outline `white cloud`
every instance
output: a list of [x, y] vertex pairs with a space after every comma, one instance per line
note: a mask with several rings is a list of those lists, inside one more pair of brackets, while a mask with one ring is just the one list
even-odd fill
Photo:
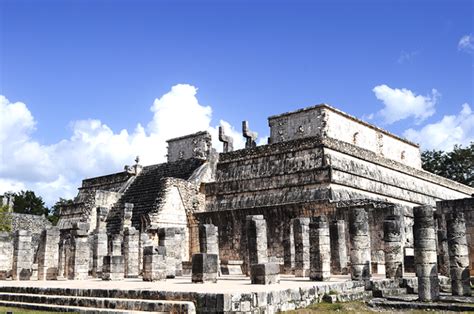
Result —
[[426, 125], [419, 130], [409, 129], [404, 132], [405, 137], [410, 140], [421, 144], [422, 149], [434, 149], [448, 151], [452, 150], [455, 144], [469, 145], [470, 141], [474, 141], [474, 115], [468, 103], [464, 103], [458, 115], [445, 115], [440, 121]]
[[397, 61], [399, 64], [403, 64], [404, 63], [413, 61], [413, 60], [419, 53], [418, 51], [414, 51], [410, 52], [402, 51]]
[[[217, 139], [217, 127], [210, 127], [212, 112], [211, 107], [200, 105], [196, 96], [197, 89], [192, 85], [180, 84], [172, 87], [170, 91], [155, 101], [150, 109], [154, 113], [146, 128], [139, 123], [132, 132], [125, 130], [115, 132], [100, 120], [94, 119], [75, 121], [71, 123], [72, 136], [50, 145], [42, 145], [32, 137], [36, 123], [31, 113], [25, 104], [20, 102], [12, 103], [4, 96], [0, 96], [0, 194], [7, 191], [17, 191], [23, 189], [31, 189], [43, 197], [48, 205], [52, 205], [60, 197], [74, 197], [83, 178], [121, 171], [124, 165], [132, 163], [135, 156], [139, 155], [144, 165], [166, 161], [166, 140], [198, 131], [207, 130]], [[240, 148], [244, 147], [242, 137], [228, 122], [220, 120], [220, 124], [224, 126], [228, 134], [234, 137], [234, 147]]]
[[385, 84], [374, 87], [373, 91], [376, 97], [384, 103], [385, 107], [376, 114], [382, 117], [385, 123], [389, 124], [412, 117], [415, 119], [415, 123], [419, 124], [427, 118], [431, 116], [435, 113], [435, 106], [440, 95], [436, 89], [431, 90], [431, 95], [421, 96], [423, 95], [417, 95], [410, 90], [404, 88], [400, 89], [397, 88], [393, 89]]
[[474, 53], [474, 37], [471, 35], [465, 35], [459, 40], [458, 45], [458, 50], [463, 51], [469, 53]]

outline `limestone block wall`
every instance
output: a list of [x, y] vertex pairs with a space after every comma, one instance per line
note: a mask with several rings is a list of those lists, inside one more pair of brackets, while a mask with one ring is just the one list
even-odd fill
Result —
[[421, 160], [419, 146], [384, 130], [360, 120], [341, 111], [327, 105], [323, 104], [283, 114], [269, 117], [270, 135], [269, 143], [275, 143], [308, 137], [313, 137], [317, 136], [335, 138], [341, 141], [355, 145], [361, 148], [366, 149], [386, 158], [400, 162], [415, 168], [421, 168]]
[[469, 257], [471, 276], [474, 276], [474, 197], [466, 198], [454, 200], [450, 200], [437, 202], [436, 207], [438, 214], [446, 215], [448, 213], [456, 209], [461, 210], [464, 214], [466, 225], [466, 236], [469, 249]]
[[3, 280], [10, 276], [11, 274], [13, 259], [13, 237], [11, 233], [5, 232], [0, 232], [0, 280]]
[[27, 230], [31, 233], [32, 241], [32, 246], [35, 252], [39, 245], [41, 237], [41, 234], [44, 229], [48, 229], [52, 227], [52, 223], [44, 216], [32, 215], [28, 214], [12, 213], [12, 232], [20, 230]]
[[264, 206], [274, 206], [329, 198], [327, 186], [329, 182], [330, 169], [325, 166], [321, 147], [317, 139], [313, 138], [256, 147], [249, 150], [242, 150], [220, 155], [220, 160], [217, 166], [215, 183], [206, 184], [205, 188], [206, 200], [206, 210], [211, 211], [250, 208]]

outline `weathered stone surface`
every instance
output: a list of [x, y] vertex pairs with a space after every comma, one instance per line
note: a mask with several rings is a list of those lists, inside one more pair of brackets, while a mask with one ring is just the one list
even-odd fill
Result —
[[256, 264], [260, 264], [268, 262], [267, 247], [267, 233], [266, 222], [263, 215], [256, 215], [252, 216], [247, 216], [246, 219], [247, 245], [248, 254], [247, 261], [247, 267]]
[[311, 257], [310, 262], [310, 272], [309, 276], [311, 280], [322, 281], [326, 281], [330, 279], [331, 263], [331, 254], [329, 224], [326, 216], [322, 216], [314, 217], [309, 225], [310, 233], [310, 240], [311, 246], [310, 253]]
[[177, 228], [171, 227], [158, 228], [159, 245], [165, 247], [166, 251], [165, 257], [166, 265], [167, 278], [173, 278], [177, 275], [181, 275], [182, 269], [182, 265], [180, 269], [176, 266], [180, 266], [181, 262], [180, 256], [180, 250], [178, 249], [179, 241], [179, 237], [176, 236], [179, 232]]
[[284, 257], [283, 255], [284, 263], [284, 272], [288, 274], [292, 274], [294, 270], [295, 264], [295, 253], [294, 234], [294, 230], [293, 225], [294, 224], [290, 223], [285, 225], [286, 230], [285, 231], [283, 235], [284, 241], [283, 239], [283, 243]]
[[133, 227], [126, 227], [124, 231], [123, 252], [124, 250], [124, 274], [125, 278], [137, 278], [139, 275], [139, 234], [137, 230]]
[[0, 280], [5, 280], [6, 278], [11, 276], [12, 267], [13, 261], [13, 235], [7, 232], [0, 232]]
[[123, 280], [124, 278], [124, 271], [125, 267], [124, 262], [124, 258], [123, 256], [115, 255], [108, 255], [103, 257], [103, 262], [102, 279], [105, 280]]
[[346, 239], [346, 233], [345, 222], [342, 220], [335, 220], [330, 222], [330, 230], [331, 252], [331, 272], [334, 274], [348, 274], [348, 261]]
[[294, 246], [295, 244], [295, 262], [294, 273], [296, 277], [306, 277], [309, 275], [310, 263], [310, 239], [309, 230], [310, 218], [297, 218], [293, 220]]
[[264, 263], [260, 264], [253, 264], [250, 270], [251, 284], [260, 284], [265, 285], [279, 283], [280, 281], [279, 269], [279, 265], [275, 263]]
[[352, 280], [358, 280], [369, 281], [371, 277], [371, 262], [370, 243], [370, 239], [367, 213], [364, 208], [352, 208], [349, 214], [349, 230], [351, 242], [350, 260], [351, 262], [351, 276]]
[[14, 235], [14, 246], [13, 265], [12, 276], [13, 280], [30, 280], [32, 275], [33, 261], [33, 249], [31, 246], [31, 233], [26, 230], [17, 230]]
[[192, 260], [192, 283], [200, 283], [211, 282], [216, 283], [218, 274], [218, 255], [209, 253], [199, 253], [193, 255]]
[[439, 283], [437, 271], [437, 256], [436, 241], [434, 238], [435, 231], [434, 230], [435, 225], [434, 223], [433, 208], [429, 206], [420, 206], [413, 209], [414, 217], [414, 224], [413, 228], [414, 238], [415, 258], [416, 274], [418, 278], [418, 292], [419, 300], [424, 301], [431, 301], [439, 299]]
[[466, 235], [466, 224], [464, 214], [461, 210], [454, 210], [446, 215], [447, 229], [447, 235], [448, 249], [450, 264], [451, 286], [451, 290], [453, 295], [471, 296], [470, 272], [467, 240]]
[[40, 245], [37, 253], [38, 263], [38, 280], [56, 280], [58, 276], [59, 249], [60, 232], [58, 228], [53, 227], [53, 228], [44, 230], [42, 234]]
[[161, 246], [145, 246], [143, 252], [143, 281], [158, 281], [165, 280], [167, 276], [166, 259], [165, 261], [166, 249]]
[[404, 257], [403, 253], [402, 224], [402, 217], [399, 215], [388, 215], [384, 221], [383, 224], [385, 247], [384, 249], [386, 278], [403, 278], [403, 263]]

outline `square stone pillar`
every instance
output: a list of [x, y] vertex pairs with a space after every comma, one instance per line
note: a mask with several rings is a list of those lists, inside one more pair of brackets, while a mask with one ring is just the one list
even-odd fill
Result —
[[292, 274], [294, 273], [295, 261], [295, 252], [293, 224], [291, 221], [290, 223], [285, 226], [286, 230], [283, 236], [284, 236], [283, 244], [284, 250], [284, 272], [287, 274]]
[[447, 232], [447, 237], [450, 265], [450, 271], [452, 295], [461, 296], [471, 296], [470, 276], [469, 257], [469, 252], [466, 235], [466, 226], [464, 214], [462, 211], [454, 209], [452, 212], [446, 214]]
[[345, 220], [337, 220], [331, 221], [330, 226], [331, 267], [332, 274], [348, 274], [348, 262], [345, 224]]
[[436, 239], [433, 212], [433, 208], [430, 206], [413, 207], [414, 215], [414, 221], [413, 230], [414, 238], [415, 260], [416, 274], [418, 278], [418, 293], [420, 301], [431, 301], [439, 299], [439, 284], [437, 266], [437, 258]]
[[68, 279], [77, 280], [84, 280], [88, 278], [89, 262], [89, 258], [90, 256], [89, 251], [90, 249], [88, 241], [88, 234], [89, 224], [85, 223], [75, 223], [71, 231], [71, 234], [73, 238], [73, 246], [72, 263], [69, 264]]
[[133, 227], [127, 227], [124, 231], [123, 252], [124, 250], [124, 262], [125, 268], [124, 270], [126, 278], [137, 278], [139, 275], [139, 234], [137, 230]]
[[203, 253], [215, 254], [219, 254], [218, 239], [218, 227], [212, 224], [204, 224], [199, 226], [199, 236], [200, 252]]
[[4, 280], [8, 278], [11, 274], [13, 261], [13, 239], [12, 235], [8, 232], [0, 232], [0, 280]]
[[263, 215], [250, 215], [246, 217], [247, 245], [247, 256], [245, 256], [247, 274], [250, 274], [250, 266], [256, 264], [260, 264], [268, 262], [267, 247], [267, 229], [266, 222]]
[[398, 215], [390, 215], [385, 218], [383, 223], [384, 237], [384, 246], [385, 266], [386, 278], [392, 279], [399, 278], [403, 277], [404, 270], [403, 263], [404, 259], [403, 248], [402, 235], [403, 229], [402, 216]]
[[216, 283], [218, 274], [218, 254], [202, 253], [193, 254], [192, 259], [192, 283], [202, 283], [209, 282]]
[[142, 279], [145, 281], [158, 281], [165, 280], [167, 276], [166, 262], [165, 258], [166, 250], [163, 246], [155, 246], [151, 245], [149, 246], [145, 246], [143, 252], [143, 274]]
[[447, 230], [446, 222], [446, 218], [444, 214], [435, 211], [435, 223], [437, 235], [437, 253], [438, 257], [437, 259], [438, 267], [438, 271], [441, 275], [445, 276], [450, 277], [450, 267], [448, 247]]
[[178, 257], [181, 251], [180, 247], [181, 243], [177, 243], [176, 238], [176, 228], [170, 227], [158, 228], [159, 246], [164, 246], [166, 254], [165, 256], [166, 264], [166, 268], [167, 278], [173, 278], [177, 275], [177, 271]]
[[279, 264], [275, 263], [263, 263], [261, 264], [255, 264], [251, 265], [250, 275], [251, 279], [251, 284], [259, 284], [266, 285], [278, 283], [280, 282], [279, 268]]
[[124, 278], [124, 257], [119, 255], [108, 255], [103, 257], [103, 264], [102, 279], [105, 280], [123, 280]]
[[38, 280], [56, 280], [58, 276], [59, 250], [60, 230], [56, 227], [51, 228], [43, 230], [41, 237], [41, 241], [37, 255], [38, 259]]
[[293, 221], [294, 243], [295, 245], [295, 265], [294, 272], [296, 277], [305, 277], [309, 276], [310, 262], [310, 251], [309, 228], [310, 218], [294, 218]]
[[13, 280], [30, 280], [32, 273], [32, 267], [34, 255], [33, 249], [31, 243], [32, 237], [30, 231], [26, 230], [17, 230], [14, 235], [14, 240], [13, 263], [12, 276]]
[[96, 227], [93, 238], [92, 270], [92, 277], [101, 277], [102, 269], [103, 257], [107, 255], [108, 249], [108, 239], [106, 231], [106, 218], [108, 210], [104, 207], [97, 207], [96, 223]]
[[365, 281], [368, 287], [371, 277], [371, 254], [370, 237], [368, 219], [368, 214], [364, 208], [351, 208], [349, 214], [349, 231], [351, 243], [350, 259], [351, 263], [351, 280]]
[[309, 225], [310, 233], [310, 241], [311, 245], [310, 252], [310, 272], [309, 276], [311, 280], [320, 281], [326, 281], [330, 280], [331, 260], [330, 234], [328, 221], [326, 216], [322, 215], [323, 216], [314, 217]]

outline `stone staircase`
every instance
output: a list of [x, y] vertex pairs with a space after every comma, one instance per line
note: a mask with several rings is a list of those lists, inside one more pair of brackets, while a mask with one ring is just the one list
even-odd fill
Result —
[[[197, 313], [193, 302], [187, 301], [156, 300], [146, 299], [116, 298], [104, 297], [90, 297], [74, 295], [62, 295], [48, 294], [44, 291], [33, 289], [28, 289], [26, 293], [21, 289], [14, 289], [10, 287], [6, 289], [2, 287], [0, 290], [0, 306], [22, 308], [55, 312], [105, 313], [145, 313], [149, 312], [158, 313]], [[67, 289], [62, 292], [68, 293]], [[11, 290], [6, 292], [3, 290]]]
[[406, 287], [403, 287], [403, 281], [400, 279], [383, 279], [379, 280], [374, 280], [372, 283], [372, 293], [373, 297], [380, 298], [386, 298], [403, 295], [406, 295], [408, 292]]

